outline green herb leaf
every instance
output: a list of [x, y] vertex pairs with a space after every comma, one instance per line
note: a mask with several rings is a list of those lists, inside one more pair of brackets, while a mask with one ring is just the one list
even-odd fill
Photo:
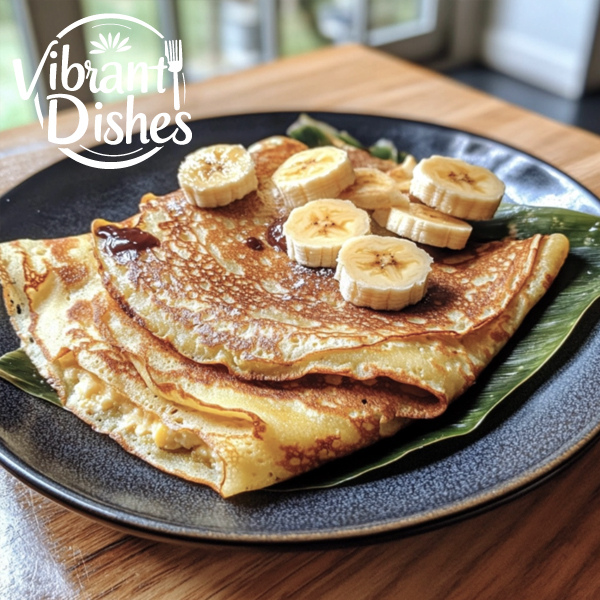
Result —
[[350, 457], [339, 460], [270, 489], [286, 491], [326, 488], [342, 484], [395, 463], [412, 452], [436, 443], [472, 433], [493, 410], [546, 364], [559, 349], [585, 313], [600, 296], [600, 217], [569, 210], [503, 204], [493, 220], [474, 223], [473, 239], [481, 241], [506, 237], [526, 238], [538, 233], [546, 234], [562, 233], [569, 238], [571, 246], [568, 258], [541, 307], [536, 307], [526, 326], [519, 329], [516, 343], [503, 354], [502, 360], [494, 362], [475, 386], [453, 404], [446, 414], [433, 420], [416, 423], [396, 435]]
[[346, 131], [341, 131], [337, 136], [340, 140], [349, 145], [360, 149], [364, 148], [360, 142], [350, 134]]
[[351, 146], [368, 151], [374, 157], [386, 160], [390, 160], [397, 162], [404, 159], [407, 155], [405, 152], [399, 153], [395, 145], [391, 140], [383, 138], [380, 139], [367, 149], [361, 144], [362, 143], [346, 131], [340, 131], [333, 127], [327, 123], [314, 119], [305, 113], [301, 113], [298, 118], [286, 131], [287, 135], [304, 143], [311, 148], [320, 146], [335, 145], [337, 140]]
[[19, 349], [8, 353], [0, 358], [0, 376], [22, 390], [34, 396], [41, 398], [57, 405], [63, 406], [56, 392], [42, 377], [23, 349]]
[[315, 119], [305, 113], [301, 113], [296, 121], [290, 125], [286, 131], [287, 135], [304, 143], [311, 148], [320, 146], [331, 145], [335, 145], [338, 140], [348, 145], [361, 149], [365, 149], [363, 145], [356, 138], [346, 131], [340, 131], [327, 123]]
[[381, 138], [373, 145], [368, 149], [371, 155], [381, 159], [395, 161], [393, 162], [398, 162], [398, 151], [395, 145], [392, 141], [385, 138]]
[[317, 127], [310, 125], [302, 125], [288, 131], [289, 136], [305, 144], [310, 148], [312, 148], [331, 145], [331, 140], [322, 130]]
[[[339, 131], [327, 123], [314, 119], [305, 113], [301, 113], [296, 121], [289, 126], [286, 132], [289, 136], [293, 137], [297, 136], [295, 132], [299, 132], [302, 128], [309, 127], [313, 128], [319, 131], [319, 137], [324, 136], [330, 143], [339, 136]], [[305, 143], [310, 146], [306, 141]]]

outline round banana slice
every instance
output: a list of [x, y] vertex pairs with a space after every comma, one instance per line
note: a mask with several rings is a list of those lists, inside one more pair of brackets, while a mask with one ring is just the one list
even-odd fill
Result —
[[473, 165], [462, 160], [435, 155], [427, 159], [421, 160], [414, 170], [409, 193], [424, 203], [445, 213], [462, 219], [475, 220], [482, 220], [492, 218], [503, 196], [505, 187], [502, 181], [494, 174], [484, 167]]
[[396, 207], [407, 207], [409, 203], [408, 197], [401, 193], [394, 180], [385, 173], [377, 169], [373, 168], [362, 167], [354, 169], [355, 177], [355, 182], [350, 186], [342, 191], [338, 197], [350, 200], [357, 206], [364, 209], [373, 210], [395, 206]]
[[305, 150], [292, 155], [277, 169], [272, 178], [283, 196], [285, 205], [290, 208], [301, 206], [312, 200], [337, 197], [340, 192], [352, 184], [355, 179], [353, 168], [346, 152], [340, 149], [330, 146]]
[[403, 162], [398, 166], [387, 172], [387, 175], [394, 179], [400, 191], [406, 194], [410, 191], [410, 185], [412, 178], [414, 169], [417, 164], [416, 159], [411, 155], [407, 155]]
[[342, 244], [351, 237], [367, 235], [370, 231], [370, 219], [368, 213], [358, 208], [350, 201], [335, 199], [323, 199], [309, 202], [303, 206], [295, 208], [290, 214], [283, 227], [283, 231], [286, 238], [288, 256], [300, 264], [310, 267], [334, 267]]
[[413, 242], [393, 237], [369, 235], [350, 239], [343, 244], [338, 257], [338, 264], [335, 277], [340, 283], [340, 292], [345, 300], [358, 306], [368, 307], [378, 310], [399, 310], [422, 299], [426, 292], [433, 258], [416, 246]]
[[464, 248], [471, 233], [473, 227], [466, 222], [421, 204], [411, 203], [406, 209], [394, 208], [374, 212], [372, 216], [377, 223], [388, 230], [402, 237], [408, 238], [416, 242], [433, 246], [458, 250]]
[[257, 189], [258, 184], [253, 161], [249, 153], [240, 145], [219, 144], [200, 149], [188, 155], [181, 164], [178, 171], [178, 178], [179, 184], [189, 202], [203, 208], [210, 208], [223, 206], [242, 198], [249, 193]]

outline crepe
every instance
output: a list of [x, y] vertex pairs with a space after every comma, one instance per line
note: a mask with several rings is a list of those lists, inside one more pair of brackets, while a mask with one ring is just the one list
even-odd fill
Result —
[[[225, 497], [280, 482], [394, 434], [414, 419], [438, 417], [478, 377], [549, 287], [567, 256], [568, 242], [563, 235], [537, 236], [521, 241], [508, 239], [469, 247], [464, 252], [437, 253], [429, 292], [422, 304], [394, 314], [358, 308], [343, 302], [329, 270], [309, 270], [293, 264], [284, 253], [267, 244], [266, 228], [284, 213], [270, 177], [277, 165], [303, 145], [284, 138], [275, 148], [253, 147], [260, 184], [259, 192], [226, 207], [209, 211], [192, 208], [178, 191], [161, 198], [144, 196], [138, 214], [115, 226], [156, 237], [159, 243], [111, 257], [96, 233], [106, 222], [95, 222], [93, 234], [54, 240], [23, 240], [0, 244], [0, 278], [9, 315], [29, 357], [58, 393], [65, 407], [132, 453], [168, 473], [206, 484]], [[253, 250], [246, 240], [252, 237], [262, 240], [263, 251]]]
[[[209, 485], [224, 496], [260, 488], [293, 476], [393, 434], [413, 418], [433, 417], [444, 411], [447, 404], [426, 391], [425, 377], [420, 388], [383, 378], [366, 382], [327, 375], [313, 375], [289, 382], [243, 382], [219, 366], [201, 365], [184, 357], [126, 316], [101, 285], [91, 251], [89, 235], [75, 238], [41, 241], [24, 240], [0, 245], [0, 277], [9, 314], [25, 348], [42, 375], [56, 388], [66, 407], [101, 432], [109, 434], [127, 450], [167, 472]], [[563, 236], [549, 236], [540, 240], [540, 248], [530, 277], [499, 318], [447, 345], [425, 339], [405, 340], [404, 354], [410, 361], [419, 357], [424, 378], [430, 368], [448, 375], [461, 361], [458, 355], [467, 357], [462, 367], [475, 377], [517, 328], [522, 319], [549, 286], [566, 252]]]
[[[444, 406], [473, 382], [478, 372], [460, 340], [501, 317], [532, 274], [542, 246], [539, 235], [526, 240], [505, 240], [472, 247], [460, 253], [437, 252], [426, 299], [402, 311], [377, 311], [344, 302], [331, 269], [311, 269], [298, 265], [269, 241], [273, 223], [286, 211], [269, 177], [284, 159], [298, 150], [298, 143], [290, 139], [267, 151], [259, 144], [252, 147], [260, 190], [230, 205], [216, 209], [199, 209], [188, 203], [180, 190], [163, 197], [147, 196], [141, 204], [136, 227], [155, 236], [161, 244], [129, 261], [106, 251], [105, 240], [94, 235], [95, 252], [107, 290], [136, 321], [185, 356], [197, 362], [222, 364], [239, 377], [256, 380], [291, 380], [311, 373], [332, 374], [363, 380], [385, 377], [420, 387], [434, 395]], [[256, 252], [245, 242], [249, 239], [260, 240], [264, 249]], [[548, 276], [556, 274], [562, 259], [558, 257]], [[93, 224], [93, 232], [109, 225], [104, 220]]]
[[440, 410], [434, 399], [414, 388], [383, 380], [368, 384], [337, 377], [313, 376], [294, 382], [274, 383], [242, 382], [218, 366], [199, 365], [181, 356], [132, 321], [105, 292], [97, 273], [88, 236], [42, 241], [23, 240], [0, 245], [0, 273], [6, 306], [27, 352], [39, 371], [59, 393], [64, 405], [97, 430], [110, 435], [126, 449], [167, 472], [209, 485], [224, 496], [260, 488], [303, 472], [396, 432], [413, 417], [433, 416]]

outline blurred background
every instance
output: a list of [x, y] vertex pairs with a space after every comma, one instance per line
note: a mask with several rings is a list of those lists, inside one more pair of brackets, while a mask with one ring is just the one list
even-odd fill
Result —
[[[30, 80], [47, 45], [63, 28], [88, 14], [117, 13], [137, 17], [159, 30], [168, 39], [183, 40], [184, 70], [188, 84], [283, 57], [295, 55], [330, 45], [359, 42], [440, 71], [473, 86], [556, 119], [600, 132], [600, 0], [0, 0], [0, 130], [35, 121], [34, 105], [19, 98], [12, 62], [15, 57], [23, 59], [26, 81]], [[70, 62], [85, 62], [87, 52], [93, 48], [91, 27], [76, 28], [71, 44]], [[146, 44], [137, 44], [126, 60], [155, 62], [144, 55], [156, 56], [160, 40], [155, 36]], [[80, 90], [82, 101], [111, 101], [111, 95]]]

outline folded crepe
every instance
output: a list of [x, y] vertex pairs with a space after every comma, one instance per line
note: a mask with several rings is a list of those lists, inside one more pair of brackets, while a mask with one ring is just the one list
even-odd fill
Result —
[[[188, 202], [180, 190], [163, 197], [145, 196], [135, 226], [158, 240], [160, 244], [130, 260], [109, 251], [105, 238], [97, 234], [111, 224], [100, 220], [93, 223], [95, 253], [105, 286], [123, 309], [145, 328], [168, 343], [181, 354], [197, 362], [221, 364], [241, 378], [256, 380], [291, 380], [311, 373], [332, 374], [363, 380], [385, 377], [429, 390], [444, 406], [474, 381], [478, 367], [462, 349], [461, 339], [502, 316], [533, 272], [541, 248], [539, 235], [526, 240], [507, 240], [476, 246], [462, 252], [437, 252], [425, 299], [401, 311], [377, 311], [344, 302], [331, 269], [310, 269], [297, 264], [271, 242], [274, 223], [288, 212], [271, 180], [272, 173], [288, 157], [303, 147], [297, 141], [281, 139], [277, 145], [255, 144], [252, 148], [259, 184], [258, 191], [220, 209], [199, 209]], [[263, 249], [255, 251], [246, 243], [249, 238], [261, 241]]]
[[568, 240], [560, 235], [498, 241], [436, 256], [430, 291], [421, 304], [401, 312], [385, 313], [345, 304], [329, 271], [305, 269], [291, 263], [286, 255], [265, 243], [263, 251], [253, 251], [244, 241], [251, 236], [267, 241], [267, 229], [282, 212], [269, 176], [298, 145], [282, 143], [276, 152], [254, 149], [260, 184], [259, 192], [220, 210], [198, 210], [187, 204], [179, 192], [160, 198], [143, 198], [140, 214], [118, 225], [155, 235], [161, 245], [133, 251], [120, 261], [106, 252], [101, 239], [95, 234], [55, 240], [23, 240], [0, 244], [0, 278], [9, 315], [26, 351], [42, 375], [56, 389], [65, 407], [136, 455], [169, 473], [208, 485], [224, 496], [269, 486], [390, 436], [414, 419], [436, 417], [471, 384], [518, 327], [529, 310], [541, 298], [557, 274], [568, 252]]
[[305, 471], [335, 457], [342, 456], [393, 433], [408, 422], [408, 416], [418, 416], [428, 409], [428, 398], [422, 399], [420, 390], [383, 380], [369, 385], [360, 382], [316, 375], [299, 381], [270, 384], [239, 381], [222, 367], [198, 364], [186, 359], [128, 318], [102, 287], [87, 236], [45, 241], [24, 240], [0, 244], [0, 274], [7, 308], [24, 348], [40, 372], [57, 391], [65, 406], [100, 432], [109, 434], [128, 450], [167, 472], [209, 485], [224, 496], [263, 487]]
[[90, 247], [90, 235], [42, 242], [26, 240], [0, 244], [0, 277], [9, 314], [29, 356], [42, 374], [58, 392], [65, 406], [101, 433], [107, 433], [126, 449], [166, 472], [208, 485], [226, 497], [281, 481], [393, 434], [413, 419], [440, 415], [447, 403], [429, 392], [429, 375], [442, 380], [458, 369], [470, 380], [478, 374], [513, 333], [531, 307], [544, 294], [565, 258], [566, 246], [562, 235], [540, 238], [532, 272], [499, 317], [460, 337], [421, 336], [404, 342], [403, 350], [416, 371], [420, 368], [424, 378], [421, 387], [383, 378], [362, 382], [351, 378], [328, 375], [309, 375], [293, 381], [257, 382], [240, 380], [220, 365], [201, 365], [185, 357], [129, 318], [102, 286]]

